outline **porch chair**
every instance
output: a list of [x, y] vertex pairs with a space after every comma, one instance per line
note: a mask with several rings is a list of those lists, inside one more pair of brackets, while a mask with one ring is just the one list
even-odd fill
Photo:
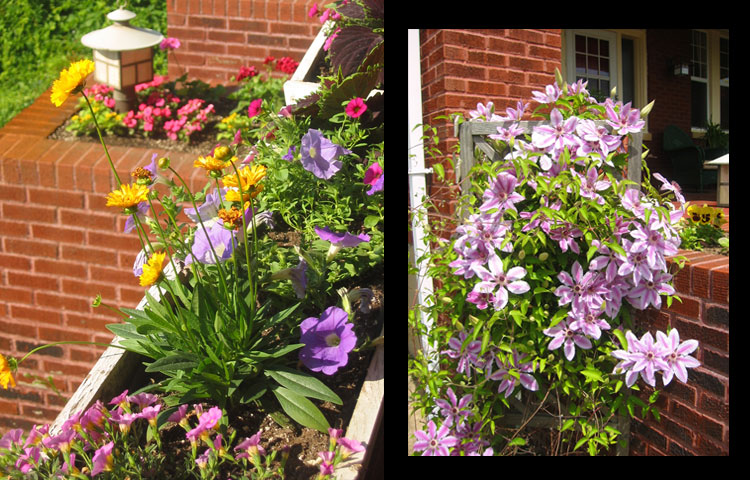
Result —
[[670, 159], [672, 164], [674, 180], [683, 188], [687, 185], [698, 186], [699, 192], [703, 192], [704, 174], [707, 178], [713, 172], [703, 171], [704, 156], [704, 152], [702, 148], [694, 144], [690, 136], [678, 127], [674, 125], [669, 125], [665, 127], [663, 134], [663, 151]]

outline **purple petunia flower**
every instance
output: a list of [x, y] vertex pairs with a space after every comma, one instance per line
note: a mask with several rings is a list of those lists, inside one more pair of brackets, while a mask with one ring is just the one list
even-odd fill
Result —
[[341, 233], [333, 233], [328, 226], [323, 228], [315, 227], [315, 230], [319, 237], [323, 240], [331, 242], [327, 255], [326, 261], [330, 262], [339, 250], [344, 247], [352, 247], [364, 242], [369, 242], [370, 238], [369, 235], [363, 233], [355, 236], [347, 232]]
[[348, 353], [354, 348], [357, 339], [353, 329], [353, 324], [348, 321], [348, 314], [343, 309], [331, 306], [327, 308], [319, 318], [309, 317], [300, 324], [301, 332], [300, 342], [306, 345], [301, 349], [299, 357], [303, 364], [313, 371], [320, 371], [327, 375], [332, 375], [341, 367], [345, 366], [348, 361]]
[[573, 359], [576, 345], [583, 349], [588, 349], [592, 348], [591, 342], [585, 337], [581, 335], [563, 320], [553, 327], [543, 330], [544, 334], [553, 338], [548, 347], [549, 350], [555, 350], [564, 344], [564, 352], [565, 356], [569, 361]]
[[337, 160], [339, 156], [352, 153], [350, 150], [335, 144], [324, 137], [320, 131], [313, 129], [309, 129], [307, 134], [304, 135], [301, 142], [301, 162], [304, 168], [312, 173], [319, 178], [327, 180], [342, 168], [342, 162]]
[[423, 451], [422, 456], [449, 456], [448, 448], [458, 445], [458, 440], [456, 437], [449, 435], [450, 429], [448, 424], [444, 424], [438, 429], [431, 419], [427, 426], [427, 432], [420, 431], [414, 432], [417, 439], [413, 447], [414, 451]]

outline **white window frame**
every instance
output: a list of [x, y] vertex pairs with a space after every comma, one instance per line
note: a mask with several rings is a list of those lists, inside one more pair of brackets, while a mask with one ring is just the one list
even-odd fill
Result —
[[[621, 63], [622, 55], [621, 46], [623, 37], [633, 40], [634, 56], [634, 82], [633, 103], [635, 107], [642, 108], [648, 103], [647, 86], [647, 78], [646, 29], [625, 29], [605, 30], [583, 29], [571, 29], [562, 31], [562, 54], [563, 76], [569, 83], [576, 78], [575, 55], [575, 34], [595, 37], [609, 41], [610, 48], [611, 80], [611, 88], [623, 84]], [[648, 132], [648, 119], [647, 117], [644, 132], [644, 140], [650, 140], [651, 136]], [[622, 101], [622, 91], [619, 87], [615, 98]]]

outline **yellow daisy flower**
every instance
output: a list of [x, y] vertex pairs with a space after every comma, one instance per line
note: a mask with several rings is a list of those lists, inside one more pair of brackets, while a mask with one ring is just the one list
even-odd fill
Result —
[[55, 80], [52, 87], [51, 100], [57, 107], [61, 106], [71, 93], [76, 93], [83, 89], [85, 78], [95, 70], [95, 64], [91, 60], [86, 59], [72, 63], [68, 69], [64, 69], [60, 74], [59, 78]]
[[12, 388], [16, 386], [8, 360], [0, 353], [0, 385], [4, 388], [2, 389], [7, 389], [9, 383]]
[[201, 156], [196, 160], [194, 162], [194, 167], [198, 168], [202, 168], [206, 170], [207, 174], [217, 178], [221, 175], [221, 170], [229, 166], [231, 162], [224, 160], [218, 159], [214, 157], [210, 156], [205, 157]]
[[156, 252], [151, 257], [146, 264], [143, 265], [143, 270], [141, 276], [139, 277], [141, 286], [145, 287], [149, 287], [157, 282], [161, 276], [164, 262], [166, 256], [166, 252]]
[[125, 213], [130, 214], [135, 212], [138, 204], [141, 202], [147, 201], [149, 189], [146, 185], [132, 184], [130, 185], [122, 184], [119, 190], [115, 190], [109, 193], [107, 197], [107, 202], [106, 206], [122, 207]]
[[[238, 171], [241, 184], [241, 188], [244, 195], [242, 200], [248, 201], [249, 197], [255, 198], [262, 190], [263, 186], [257, 183], [264, 178], [266, 174], [266, 166], [255, 164], [251, 167], [247, 165]], [[230, 188], [226, 195], [226, 199], [233, 202], [235, 201], [239, 202], [240, 200], [238, 177], [239, 176], [235, 173], [222, 177], [223, 186]]]

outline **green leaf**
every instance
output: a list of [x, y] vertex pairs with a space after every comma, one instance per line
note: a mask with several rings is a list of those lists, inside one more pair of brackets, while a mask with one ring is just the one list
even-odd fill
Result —
[[319, 380], [309, 374], [296, 370], [280, 366], [276, 366], [272, 368], [266, 368], [264, 372], [275, 380], [281, 385], [292, 391], [302, 396], [314, 398], [340, 405], [342, 404], [341, 398]]
[[575, 421], [574, 419], [567, 419], [563, 424], [560, 430], [562, 432], [563, 432], [569, 429], [574, 425]]
[[602, 377], [602, 373], [598, 370], [592, 368], [588, 368], [581, 371], [581, 372], [589, 381], [594, 380], [601, 382], [604, 382], [604, 378]]
[[194, 355], [190, 355], [182, 353], [179, 353], [158, 359], [146, 367], [146, 372], [160, 372], [176, 370], [189, 370], [195, 367], [197, 363]]
[[614, 329], [612, 330], [614, 334], [618, 339], [621, 345], [623, 350], [628, 350], [628, 343], [625, 334], [622, 330], [618, 329]]
[[317, 407], [306, 398], [282, 386], [280, 386], [272, 390], [285, 413], [294, 420], [300, 424], [306, 427], [315, 429], [326, 434], [330, 425]]
[[365, 217], [364, 222], [364, 226], [371, 229], [375, 227], [379, 222], [381, 217], [372, 215], [369, 215]]

